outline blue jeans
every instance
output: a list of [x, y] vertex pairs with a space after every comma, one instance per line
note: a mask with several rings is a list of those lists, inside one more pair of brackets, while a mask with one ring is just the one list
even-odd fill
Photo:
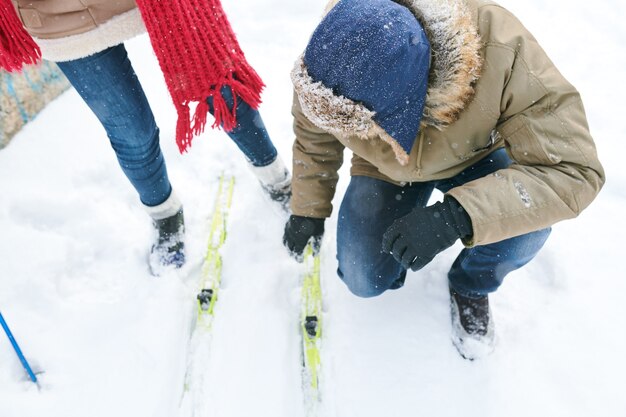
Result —
[[[277, 152], [269, 136], [263, 121], [259, 112], [251, 107], [238, 96], [236, 109], [237, 121], [237, 125], [231, 132], [226, 132], [243, 153], [248, 161], [254, 166], [259, 167], [268, 165], [274, 161], [277, 156]], [[233, 96], [230, 87], [225, 86], [220, 90], [229, 108], [233, 107]], [[213, 98], [209, 97], [207, 100], [211, 112], [213, 112]]]
[[[507, 167], [512, 162], [504, 149], [499, 149], [454, 177], [442, 180], [410, 184], [402, 187], [380, 180], [363, 176], [352, 177], [340, 208], [338, 218], [337, 241], [338, 275], [355, 295], [363, 297], [377, 296], [389, 289], [399, 288], [403, 285], [406, 271], [392, 256], [381, 251], [382, 236], [393, 221], [407, 214], [416, 207], [425, 207], [435, 187], [443, 192]], [[449, 285], [460, 294], [470, 297], [478, 297], [494, 291], [500, 286], [508, 273], [521, 267], [533, 259], [546, 241], [551, 229], [547, 228], [491, 244], [463, 249], [454, 262], [448, 274]]]
[[[168, 178], [165, 162], [159, 144], [159, 130], [146, 97], [129, 59], [124, 45], [120, 44], [85, 58], [56, 63], [102, 124], [109, 138], [122, 170], [138, 193], [142, 203], [148, 206], [155, 206], [161, 204], [170, 196], [172, 188]], [[253, 165], [262, 166], [269, 164], [276, 158], [277, 153], [268, 135], [260, 115], [241, 100], [238, 100], [237, 114], [239, 125], [229, 134]], [[232, 95], [226, 91], [227, 101], [232, 99]]]

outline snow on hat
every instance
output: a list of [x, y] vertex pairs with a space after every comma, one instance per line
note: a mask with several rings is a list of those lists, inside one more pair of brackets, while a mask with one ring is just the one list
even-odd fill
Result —
[[386, 134], [381, 137], [390, 143], [399, 162], [404, 165], [408, 162], [408, 157], [419, 131], [426, 98], [430, 57], [430, 44], [421, 25], [413, 14], [407, 8], [389, 0], [341, 0], [325, 17], [313, 33], [301, 61], [296, 66], [292, 75], [304, 113], [319, 127], [340, 133], [353, 133], [363, 137], [377, 124]]

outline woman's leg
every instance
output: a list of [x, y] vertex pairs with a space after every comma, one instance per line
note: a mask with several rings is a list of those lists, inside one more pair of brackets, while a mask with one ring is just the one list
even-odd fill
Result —
[[[236, 110], [237, 126], [232, 130], [226, 133], [240, 149], [252, 166], [261, 167], [271, 164], [277, 157], [277, 151], [272, 142], [267, 131], [259, 111], [252, 108], [245, 102], [241, 98], [237, 97], [237, 105]], [[225, 86], [221, 88], [221, 93], [228, 107], [232, 109], [234, 102], [231, 87]], [[213, 113], [213, 98], [210, 96], [207, 100], [210, 112]]]
[[124, 46], [121, 44], [85, 58], [58, 63], [59, 67], [102, 124], [105, 129], [123, 171], [139, 194], [141, 202], [147, 206], [157, 206], [165, 202], [172, 192], [159, 142], [159, 132], [152, 112], [142, 88], [129, 60]]
[[[236, 114], [237, 118], [237, 125], [233, 130], [226, 132], [239, 148], [247, 159], [250, 168], [272, 200], [278, 201], [287, 211], [291, 193], [291, 177], [289, 171], [280, 157], [270, 138], [259, 111], [252, 108], [245, 102], [237, 96]], [[225, 86], [220, 90], [228, 107], [232, 108], [234, 101], [230, 87]], [[209, 110], [213, 113], [213, 98], [209, 97], [207, 101], [209, 105]]]
[[184, 220], [182, 206], [172, 189], [159, 143], [159, 132], [151, 109], [122, 43], [121, 44], [85, 58], [58, 63], [59, 67], [102, 124], [109, 138], [121, 168], [138, 193], [141, 201], [152, 218], [158, 234], [158, 239], [152, 248], [149, 262], [153, 275], [160, 275], [164, 266], [181, 267], [185, 261], [183, 237], [184, 231]]

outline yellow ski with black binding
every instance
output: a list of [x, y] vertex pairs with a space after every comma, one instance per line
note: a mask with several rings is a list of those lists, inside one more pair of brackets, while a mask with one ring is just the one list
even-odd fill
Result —
[[197, 289], [195, 295], [196, 299], [195, 310], [191, 327], [191, 335], [183, 393], [180, 406], [181, 415], [189, 416], [202, 415], [210, 415], [210, 404], [206, 404], [206, 389], [204, 381], [205, 375], [209, 362], [212, 323], [215, 315], [215, 307], [218, 297], [222, 276], [222, 262], [220, 250], [226, 240], [227, 234], [226, 228], [229, 210], [231, 206], [235, 180], [233, 176], [227, 177], [220, 175], [215, 203], [210, 222], [209, 237]]
[[320, 278], [320, 259], [319, 254], [315, 253], [310, 242], [305, 249], [304, 256], [304, 274], [302, 282], [301, 299], [301, 319], [300, 323], [302, 339], [303, 385], [306, 413], [309, 417], [316, 415], [320, 399], [320, 375], [321, 361], [320, 352], [322, 332], [322, 296]]

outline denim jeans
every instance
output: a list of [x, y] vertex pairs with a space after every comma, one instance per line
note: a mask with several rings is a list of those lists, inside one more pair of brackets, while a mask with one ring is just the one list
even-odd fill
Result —
[[[507, 167], [512, 162], [504, 149], [499, 149], [454, 177], [442, 180], [410, 184], [402, 187], [380, 180], [363, 176], [353, 176], [339, 209], [337, 237], [338, 274], [352, 292], [360, 297], [371, 297], [379, 295], [387, 290], [401, 287], [407, 272], [392, 256], [381, 251], [382, 236], [393, 221], [409, 213], [413, 208], [425, 206], [435, 188], [443, 192]], [[501, 285], [505, 276], [529, 262], [538, 252], [546, 241], [551, 229], [547, 228], [491, 244], [463, 249], [454, 262], [448, 274], [449, 285], [460, 294], [470, 297], [478, 297], [494, 291]]]
[[[237, 125], [231, 132], [226, 132], [243, 153], [248, 161], [254, 166], [259, 167], [268, 165], [274, 161], [277, 156], [277, 152], [269, 136], [260, 114], [257, 110], [251, 108], [248, 104], [238, 97], [237, 102], [236, 114], [237, 118]], [[220, 90], [229, 108], [233, 107], [233, 96], [230, 88], [225, 86]], [[211, 112], [213, 112], [213, 98], [209, 97], [207, 100]]]
[[159, 143], [159, 132], [150, 107], [123, 45], [121, 44], [84, 58], [58, 63], [59, 67], [102, 124], [108, 136], [123, 171], [138, 193], [143, 204], [150, 206], [159, 205], [169, 197], [172, 189]]
[[[120, 44], [85, 58], [56, 63], [102, 124], [108, 136], [122, 170], [138, 193], [142, 203], [149, 207], [161, 204], [170, 196], [172, 188], [168, 178], [165, 162], [159, 144], [159, 130], [146, 97], [129, 59], [124, 45]], [[251, 109], [243, 100], [238, 100], [237, 112], [238, 126], [229, 134], [252, 164], [258, 166], [264, 166], [276, 160], [277, 153], [268, 135], [258, 111]], [[232, 96], [229, 91], [222, 90], [225, 94], [225, 98], [232, 103]]]

